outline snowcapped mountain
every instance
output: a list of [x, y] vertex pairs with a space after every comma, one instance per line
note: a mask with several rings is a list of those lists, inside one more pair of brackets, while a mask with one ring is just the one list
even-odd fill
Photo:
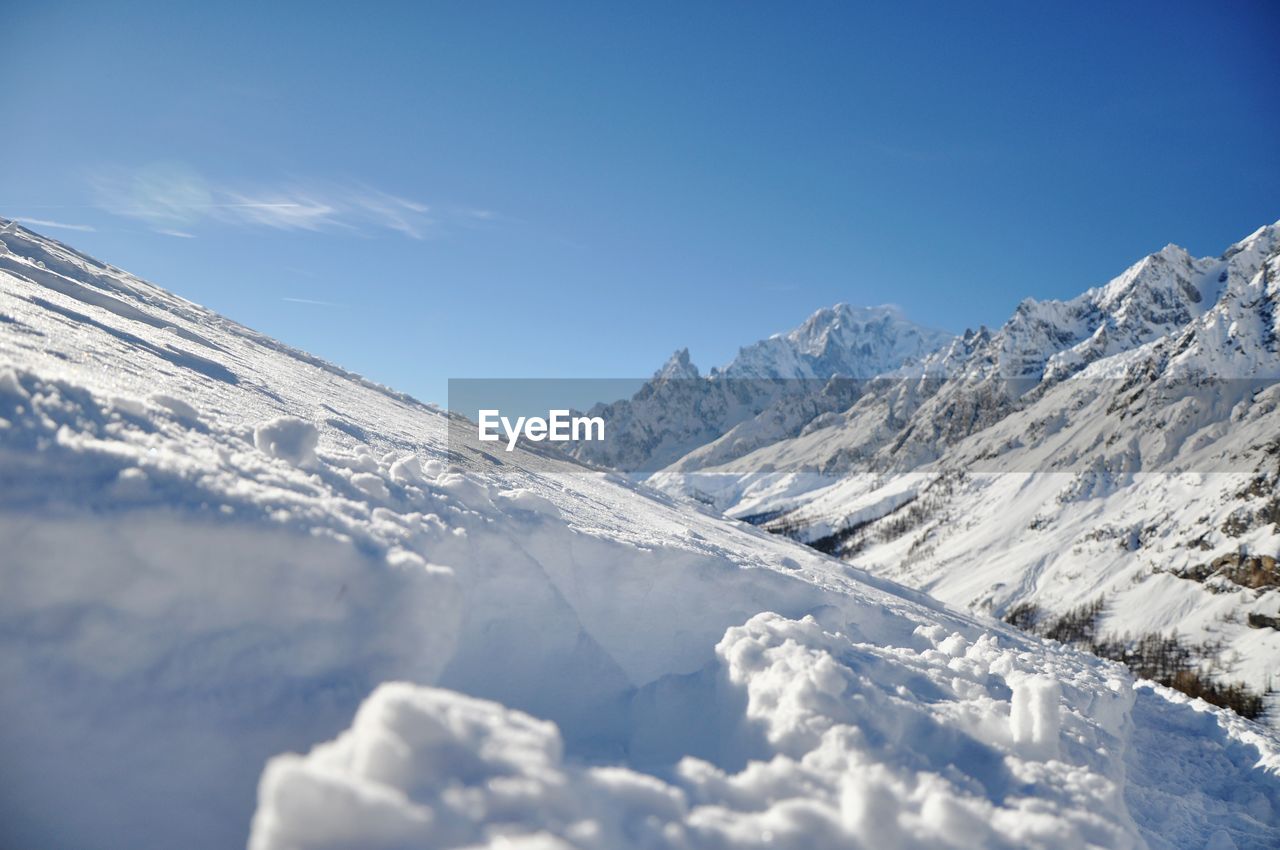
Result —
[[792, 435], [727, 459], [719, 450], [732, 433], [685, 456], [651, 482], [801, 539], [961, 607], [1007, 617], [1035, 605], [1043, 621], [1102, 601], [1092, 626], [1101, 637], [1175, 632], [1199, 648], [1199, 661], [1222, 681], [1242, 679], [1261, 692], [1280, 670], [1280, 614], [1280, 574], [1273, 567], [1280, 552], [1280, 357], [1277, 288], [1280, 271], [1280, 224], [1261, 228], [1216, 258], [1195, 259], [1173, 245], [1140, 261], [1110, 283], [1065, 302], [1024, 302], [1001, 329], [971, 331], [923, 361], [868, 383], [851, 407], [812, 419]]
[[745, 423], [757, 433], [755, 446], [789, 436], [792, 424], [800, 424], [795, 404], [810, 405], [816, 396], [822, 409], [843, 409], [854, 396], [856, 382], [921, 359], [950, 340], [949, 335], [911, 323], [895, 308], [887, 306], [858, 308], [839, 304], [817, 311], [799, 327], [747, 346], [724, 368], [713, 368], [705, 379], [690, 361], [688, 349], [677, 351], [632, 398], [596, 407], [591, 414], [603, 416], [610, 424], [608, 441], [580, 444], [575, 453], [580, 459], [627, 471], [655, 471]]
[[857, 379], [869, 378], [895, 369], [907, 362], [920, 359], [950, 341], [950, 334], [911, 323], [894, 306], [855, 307], [842, 303], [816, 312], [800, 326], [785, 334], [775, 335], [742, 348], [734, 359], [721, 370], [713, 370], [712, 374], [734, 379], [790, 380], [824, 382], [835, 376]]
[[[1274, 847], [1280, 832], [1280, 740], [1259, 725], [1133, 677], [1122, 667], [964, 613], [786, 539], [673, 500], [623, 477], [517, 449], [499, 462], [443, 411], [338, 369], [9, 222], [0, 222], [0, 759], [0, 845], [69, 848], [256, 848], [624, 848]], [[1099, 546], [1146, 532], [1102, 524]], [[1221, 326], [1206, 314], [1201, 337], [1211, 343]], [[1245, 311], [1258, 292], [1242, 287], [1235, 305]]]
[[[888, 370], [864, 387], [856, 403], [840, 411], [841, 415], [804, 423], [805, 434], [785, 434], [798, 440], [758, 442], [759, 454], [725, 454], [718, 445], [700, 447], [670, 466], [674, 470], [712, 469], [736, 458], [735, 470], [784, 469], [836, 473], [861, 468], [908, 470], [940, 458], [949, 446], [1000, 421], [1019, 406], [1024, 393], [1041, 392], [1100, 360], [1115, 366], [1116, 356], [1183, 331], [1199, 318], [1236, 298], [1235, 292], [1261, 269], [1258, 246], [1275, 237], [1266, 227], [1237, 246], [1243, 252], [1219, 259], [1196, 260], [1173, 245], [1136, 263], [1106, 286], [1092, 289], [1069, 301], [1024, 301], [1001, 329], [969, 331], [925, 358], [897, 370]], [[1217, 363], [1221, 376], [1238, 376], [1243, 366], [1230, 359]], [[721, 442], [731, 443], [736, 435], [726, 434]], [[1264, 347], [1254, 354], [1266, 358], [1268, 352]], [[1104, 369], [1090, 374], [1099, 377], [1109, 374]], [[1240, 246], [1259, 243], [1246, 251]]]

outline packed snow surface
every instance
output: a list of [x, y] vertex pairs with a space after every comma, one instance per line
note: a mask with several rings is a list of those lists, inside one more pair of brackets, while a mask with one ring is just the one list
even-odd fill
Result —
[[255, 333], [122, 272], [6, 222], [0, 235], [0, 846], [55, 848], [372, 848], [1275, 847], [1280, 839], [1280, 742], [1261, 726], [1139, 682], [1119, 667], [963, 613], [795, 543], [624, 480], [518, 450], [498, 457], [447, 436], [448, 415]]

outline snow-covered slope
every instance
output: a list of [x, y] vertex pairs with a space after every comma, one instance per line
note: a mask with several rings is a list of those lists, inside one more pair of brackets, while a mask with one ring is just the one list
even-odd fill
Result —
[[1122, 668], [972, 617], [778, 536], [687, 506], [621, 478], [519, 451], [498, 459], [453, 434], [446, 414], [287, 347], [11, 223], [0, 222], [0, 769], [0, 846], [56, 848], [304, 848], [1131, 847], [1274, 846], [1280, 834], [1280, 742], [1256, 725], [1132, 680]]
[[1242, 679], [1259, 691], [1269, 687], [1280, 668], [1280, 609], [1280, 502], [1280, 309], [1280, 224], [1261, 228], [1217, 258], [1194, 259], [1173, 245], [1144, 259], [1111, 282], [1066, 302], [1024, 302], [1000, 330], [970, 332], [921, 364], [871, 382], [849, 409], [811, 421], [798, 434], [723, 463], [714, 454], [715, 444], [689, 454], [671, 469], [704, 473], [658, 476], [655, 483], [837, 552], [872, 571], [920, 588], [951, 604], [1000, 616], [1029, 603], [1058, 614], [1102, 598], [1101, 633], [1115, 635], [1177, 631], [1185, 641], [1214, 645], [1203, 660], [1220, 680]]
[[631, 472], [653, 472], [733, 430], [732, 440], [721, 445], [721, 460], [793, 435], [800, 426], [822, 411], [842, 409], [855, 397], [859, 381], [917, 361], [946, 344], [951, 336], [910, 322], [894, 306], [858, 307], [841, 304], [819, 310], [797, 328], [745, 346], [725, 368], [713, 368], [705, 378], [690, 361], [687, 348], [676, 352], [632, 398], [597, 406], [593, 412], [610, 422], [607, 441], [581, 444], [574, 451], [580, 459]]

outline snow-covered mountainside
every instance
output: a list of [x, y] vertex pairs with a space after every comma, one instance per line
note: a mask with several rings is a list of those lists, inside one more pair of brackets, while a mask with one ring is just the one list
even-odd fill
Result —
[[842, 303], [816, 312], [800, 326], [785, 334], [775, 335], [742, 348], [734, 359], [721, 370], [713, 370], [713, 374], [733, 379], [775, 379], [825, 381], [836, 375], [858, 379], [872, 377], [892, 370], [911, 360], [917, 360], [935, 351], [951, 340], [950, 334], [920, 326], [906, 319], [896, 307], [855, 307]]
[[1124, 668], [945, 606], [779, 536], [689, 506], [616, 476], [518, 450], [498, 458], [454, 435], [447, 414], [308, 356], [6, 221], [0, 224], [0, 847], [58, 848], [401, 848], [517, 848], [1274, 847], [1280, 839], [1280, 741], [1260, 726], [1131, 677]]
[[579, 444], [574, 453], [580, 459], [631, 472], [657, 470], [738, 427], [734, 445], [738, 454], [749, 450], [743, 432], [751, 433], [750, 449], [793, 435], [795, 429], [821, 411], [808, 409], [816, 402], [825, 410], [844, 409], [855, 395], [857, 382], [918, 361], [948, 343], [950, 335], [909, 322], [894, 306], [858, 307], [840, 304], [817, 311], [799, 327], [747, 346], [724, 368], [713, 368], [705, 378], [690, 361], [687, 348], [676, 352], [632, 398], [597, 406], [592, 412], [610, 423], [607, 441]]
[[1024, 302], [1001, 329], [969, 332], [922, 363], [868, 383], [851, 407], [807, 422], [795, 436], [763, 445], [727, 463], [718, 450], [731, 435], [691, 453], [670, 468], [685, 474], [658, 475], [653, 482], [819, 546], [874, 572], [925, 590], [950, 604], [999, 616], [1049, 619], [1102, 601], [1091, 627], [1098, 638], [1176, 631], [1218, 681], [1242, 680], [1261, 692], [1280, 674], [1280, 348], [1280, 224], [1261, 228], [1217, 258], [1195, 259], [1173, 245], [1144, 259], [1106, 285], [1066, 302]]

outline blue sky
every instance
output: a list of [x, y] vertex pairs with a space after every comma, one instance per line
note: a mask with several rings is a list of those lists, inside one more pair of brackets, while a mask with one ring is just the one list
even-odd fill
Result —
[[221, 4], [40, 2], [5, 9], [0, 216], [33, 218], [36, 228], [251, 326], [428, 400], [442, 401], [447, 377], [601, 377], [645, 375], [685, 344], [703, 369], [726, 362], [740, 345], [797, 324], [820, 305], [897, 303], [916, 321], [952, 330], [1003, 321], [1022, 297], [1064, 297], [1105, 281], [1143, 254], [1173, 242], [1210, 254], [1280, 215], [1280, 13], [1271, 2], [1026, 4], [626, 3]]

